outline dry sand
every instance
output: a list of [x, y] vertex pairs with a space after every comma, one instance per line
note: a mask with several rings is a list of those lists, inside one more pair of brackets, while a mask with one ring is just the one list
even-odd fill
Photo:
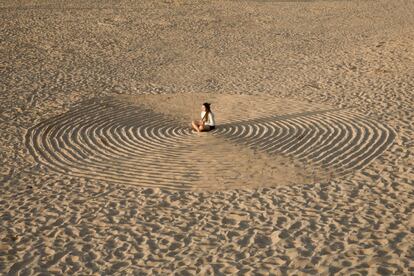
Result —
[[[0, 61], [1, 123], [0, 142], [0, 274], [77, 274], [81, 275], [130, 274], [270, 274], [409, 275], [414, 273], [414, 190], [414, 108], [414, 2], [406, 0], [392, 1], [181, 1], [147, 2], [76, 1], [63, 5], [58, 1], [1, 1], [0, 6], [1, 19]], [[189, 131], [188, 122], [199, 115], [200, 103], [212, 101], [219, 127], [212, 133], [198, 135]]]

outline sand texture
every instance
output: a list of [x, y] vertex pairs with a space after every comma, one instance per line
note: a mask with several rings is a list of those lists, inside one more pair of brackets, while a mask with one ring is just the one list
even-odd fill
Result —
[[[0, 98], [0, 275], [10, 275], [306, 275], [413, 275], [414, 268], [414, 2], [407, 0], [385, 1], [69, 1], [1, 1], [0, 6]], [[189, 128], [190, 121], [199, 117], [201, 102], [211, 102], [218, 126], [213, 132], [197, 134]]]

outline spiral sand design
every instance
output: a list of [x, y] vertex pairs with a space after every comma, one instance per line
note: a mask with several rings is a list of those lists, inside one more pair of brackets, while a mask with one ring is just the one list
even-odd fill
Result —
[[[363, 168], [388, 148], [395, 138], [395, 133], [390, 127], [347, 110], [328, 110], [296, 113], [277, 116], [272, 115], [248, 120], [242, 120], [223, 123], [214, 131], [203, 136], [195, 135], [188, 126], [171, 117], [142, 106], [110, 98], [97, 101], [91, 101], [62, 115], [44, 121], [29, 129], [26, 138], [26, 144], [32, 154], [38, 162], [57, 172], [125, 184], [178, 190], [209, 189], [209, 184], [198, 181], [203, 174], [213, 171], [220, 176], [235, 166], [235, 156], [218, 164], [211, 164], [208, 160], [217, 160], [231, 153], [229, 144], [240, 146], [272, 156], [284, 155], [289, 157], [299, 164], [312, 164], [312, 169], [331, 176], [342, 176]], [[236, 175], [224, 182], [228, 188], [237, 186], [238, 176]]]

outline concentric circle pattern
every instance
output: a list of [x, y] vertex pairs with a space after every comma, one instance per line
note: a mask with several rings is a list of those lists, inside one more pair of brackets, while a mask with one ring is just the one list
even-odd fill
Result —
[[[66, 113], [42, 122], [28, 130], [25, 144], [38, 162], [57, 172], [126, 184], [182, 190], [195, 189], [194, 185], [201, 174], [205, 173], [205, 168], [212, 165], [203, 163], [200, 157], [196, 164], [190, 156], [197, 156], [195, 149], [203, 147], [203, 141], [208, 137], [195, 135], [188, 127], [170, 117], [147, 108], [112, 99], [92, 101]], [[337, 176], [345, 175], [364, 167], [386, 150], [393, 142], [396, 133], [390, 128], [383, 124], [347, 110], [327, 110], [323, 111], [308, 112], [278, 116], [270, 116], [247, 120], [228, 122], [219, 126], [215, 131], [207, 134], [209, 139], [223, 140], [271, 155], [284, 155], [304, 163], [309, 162], [320, 169], [332, 172]], [[202, 154], [209, 154], [212, 160], [227, 153], [222, 151], [207, 150], [201, 149]], [[232, 167], [232, 161], [213, 169], [218, 173]], [[209, 188], [207, 184], [196, 188]]]
[[395, 139], [395, 133], [393, 129], [376, 121], [367, 118], [359, 114], [343, 110], [332, 109], [320, 111], [299, 113], [280, 116], [272, 116], [246, 121], [241, 121], [223, 125], [216, 134], [223, 136], [232, 141], [272, 154], [283, 154], [303, 163], [310, 162], [322, 171], [328, 171], [337, 176], [342, 176], [363, 168], [387, 149]]

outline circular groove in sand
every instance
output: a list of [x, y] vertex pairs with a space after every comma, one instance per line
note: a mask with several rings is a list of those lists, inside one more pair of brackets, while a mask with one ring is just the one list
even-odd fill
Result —
[[[111, 100], [102, 102], [90, 103], [58, 116], [42, 122], [29, 129], [26, 136], [26, 144], [32, 154], [38, 162], [53, 170], [67, 174], [126, 184], [174, 189], [192, 189], [196, 180], [202, 168], [189, 159], [182, 157], [191, 155], [193, 147], [200, 142], [190, 130], [164, 115], [143, 108]], [[392, 144], [395, 137], [394, 130], [379, 122], [366, 118], [359, 114], [344, 110], [328, 110], [321, 111], [262, 117], [250, 120], [239, 120], [222, 124], [210, 136], [270, 154], [281, 154], [292, 157], [302, 163], [310, 162], [315, 166], [339, 176], [348, 174], [367, 165], [380, 155]], [[226, 152], [204, 152], [213, 159]], [[233, 165], [226, 161], [219, 170], [226, 170]]]

